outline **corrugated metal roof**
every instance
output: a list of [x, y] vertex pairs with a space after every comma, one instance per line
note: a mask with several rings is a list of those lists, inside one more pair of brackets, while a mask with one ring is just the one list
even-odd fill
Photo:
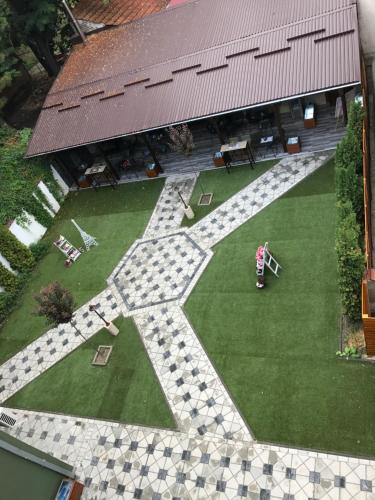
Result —
[[79, 46], [74, 50], [48, 96], [35, 129], [28, 152], [30, 156], [90, 143], [273, 101], [358, 82], [360, 78], [359, 50], [356, 6], [349, 0], [284, 0], [281, 10], [279, 0], [197, 0], [133, 23], [89, 37], [88, 46]]
[[80, 0], [74, 8], [73, 13], [77, 19], [112, 26], [124, 24], [137, 19], [141, 18], [159, 11], [165, 8], [168, 4], [168, 0], [111, 0], [108, 2], [103, 2], [103, 0]]

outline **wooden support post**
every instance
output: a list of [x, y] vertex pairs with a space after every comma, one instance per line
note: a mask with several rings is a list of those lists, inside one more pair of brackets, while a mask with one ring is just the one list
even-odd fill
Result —
[[114, 177], [115, 179], [120, 180], [120, 176], [114, 168], [113, 168], [111, 163], [108, 158], [103, 149], [99, 143], [96, 144], [96, 145], [100, 152], [108, 169]]
[[345, 125], [347, 125], [348, 121], [348, 114], [346, 100], [345, 96], [344, 89], [340, 89], [339, 91], [340, 97], [341, 95], [342, 104], [343, 116]]
[[287, 152], [287, 147], [284, 129], [282, 127], [279, 104], [274, 104], [273, 107], [277, 127], [279, 136], [280, 142], [282, 145], [284, 152]]
[[150, 142], [149, 137], [147, 133], [145, 133], [141, 136], [145, 144], [149, 151], [152, 158], [153, 158], [154, 162], [157, 167], [161, 168], [160, 162], [159, 161], [156, 155], [156, 153]]
[[72, 169], [69, 163], [67, 163], [58, 155], [61, 153], [55, 153], [53, 156], [53, 161], [55, 161], [58, 166], [68, 175], [77, 187], [78, 188], [80, 188], [78, 181], [77, 170], [76, 172], [75, 168]]
[[221, 144], [226, 144], [227, 141], [226, 140], [221, 130], [216, 117], [214, 117], [210, 119], [215, 129]]

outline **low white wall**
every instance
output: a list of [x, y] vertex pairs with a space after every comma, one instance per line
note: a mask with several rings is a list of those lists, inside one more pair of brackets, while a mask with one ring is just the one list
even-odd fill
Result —
[[55, 168], [51, 165], [51, 169], [53, 176], [57, 183], [60, 187], [65, 197], [69, 192], [69, 187], [60, 175]]
[[48, 188], [48, 187], [43, 181], [39, 181], [38, 188], [43, 194], [46, 198], [52, 210], [56, 213], [60, 210], [61, 207], [59, 203], [53, 195]]
[[27, 215], [28, 223], [23, 224], [22, 226], [15, 221], [13, 221], [9, 228], [13, 235], [21, 242], [27, 246], [37, 242], [45, 233], [47, 229], [38, 222], [36, 220], [34, 217], [26, 212], [23, 213]]
[[17, 274], [17, 272], [13, 270], [8, 260], [0, 253], [0, 264], [1, 264], [7, 269], [14, 274]]

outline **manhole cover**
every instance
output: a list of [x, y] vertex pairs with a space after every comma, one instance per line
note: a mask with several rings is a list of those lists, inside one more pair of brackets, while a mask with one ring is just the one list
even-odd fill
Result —
[[205, 193], [201, 195], [199, 200], [198, 205], [202, 206], [206, 206], [210, 205], [213, 197], [213, 193]]

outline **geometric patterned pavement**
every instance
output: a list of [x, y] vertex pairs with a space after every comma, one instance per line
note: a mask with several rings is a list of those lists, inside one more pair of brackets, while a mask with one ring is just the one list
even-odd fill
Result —
[[[8, 431], [22, 440], [72, 464], [79, 479], [85, 483], [84, 499], [126, 498], [168, 499], [203, 498], [250, 498], [291, 500], [300, 498], [355, 499], [375, 500], [375, 463], [371, 461], [279, 447], [256, 443], [206, 354], [181, 307], [212, 256], [211, 247], [326, 162], [327, 154], [294, 156], [283, 160], [189, 229], [178, 229], [183, 213], [177, 189], [188, 202], [196, 178], [176, 178], [167, 180], [143, 239], [134, 243], [108, 280], [109, 287], [92, 300], [109, 321], [121, 314], [133, 317], [177, 424], [178, 431], [146, 428], [91, 419], [10, 409], [18, 420], [16, 426]], [[61, 325], [42, 336], [0, 367], [0, 401], [4, 401], [18, 390], [80, 345], [84, 341], [70, 325]], [[87, 304], [77, 311], [75, 318], [78, 328], [86, 338], [95, 334], [104, 324], [95, 314], [89, 313]]]
[[108, 284], [113, 284], [117, 289], [125, 306], [124, 315], [129, 316], [140, 310], [144, 310], [162, 304], [178, 301], [182, 304], [212, 256], [211, 250], [204, 251], [184, 230], [149, 240], [139, 240], [134, 243], [108, 280]]

